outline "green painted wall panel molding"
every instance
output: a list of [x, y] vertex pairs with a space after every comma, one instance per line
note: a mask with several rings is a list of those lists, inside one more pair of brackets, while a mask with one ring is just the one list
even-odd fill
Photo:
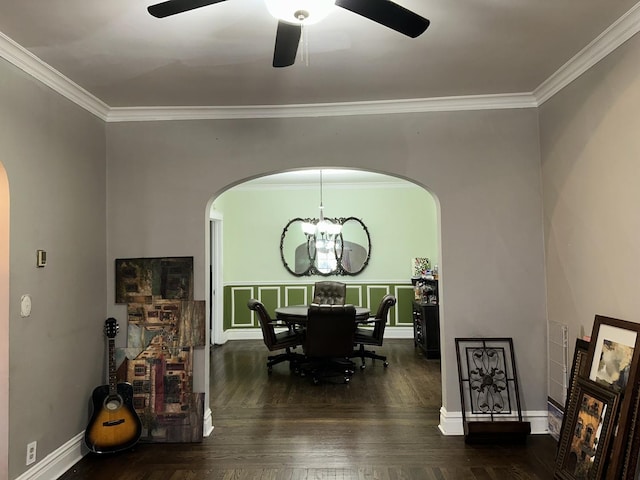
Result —
[[[225, 285], [224, 290], [224, 330], [248, 328], [259, 328], [258, 319], [253, 312], [248, 309], [247, 303], [250, 298], [256, 298], [262, 302], [273, 317], [275, 317], [274, 310], [281, 306], [307, 304], [311, 303], [315, 280], [309, 283], [283, 284]], [[352, 304], [369, 308], [374, 315], [384, 295], [389, 294], [396, 296], [397, 300], [396, 306], [390, 310], [389, 327], [409, 327], [413, 326], [412, 312], [413, 288], [410, 282], [403, 283], [347, 283], [347, 295], [346, 302]]]

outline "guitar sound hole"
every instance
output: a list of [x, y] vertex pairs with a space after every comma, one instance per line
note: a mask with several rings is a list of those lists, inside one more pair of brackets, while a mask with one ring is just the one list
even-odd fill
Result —
[[107, 398], [105, 401], [105, 408], [108, 410], [116, 410], [121, 407], [122, 403], [122, 401], [119, 397], [116, 397], [112, 398]]

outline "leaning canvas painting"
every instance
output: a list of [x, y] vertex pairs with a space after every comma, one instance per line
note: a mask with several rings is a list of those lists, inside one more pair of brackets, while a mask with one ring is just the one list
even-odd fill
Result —
[[611, 387], [617, 390], [622, 390], [628, 382], [629, 372], [634, 348], [620, 343], [605, 339], [602, 345], [602, 350], [596, 374], [596, 381]]

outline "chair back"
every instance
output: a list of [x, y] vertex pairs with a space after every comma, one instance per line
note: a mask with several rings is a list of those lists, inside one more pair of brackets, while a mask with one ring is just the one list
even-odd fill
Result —
[[272, 320], [263, 303], [255, 299], [250, 299], [247, 305], [250, 310], [255, 311], [258, 315], [259, 321], [261, 328], [265, 345], [271, 350], [273, 350], [277, 341], [275, 329], [272, 323]]
[[310, 357], [348, 357], [353, 351], [354, 336], [356, 327], [355, 318], [355, 307], [351, 305], [310, 305], [308, 313], [304, 351]]
[[386, 294], [382, 299], [380, 303], [376, 314], [375, 319], [380, 321], [376, 322], [374, 328], [372, 336], [376, 340], [378, 340], [380, 345], [382, 344], [384, 333], [388, 318], [388, 313], [391, 307], [393, 307], [396, 303], [396, 297], [392, 295]]
[[320, 281], [315, 283], [314, 288], [314, 295], [312, 303], [326, 305], [344, 305], [346, 300], [346, 284], [335, 281]]

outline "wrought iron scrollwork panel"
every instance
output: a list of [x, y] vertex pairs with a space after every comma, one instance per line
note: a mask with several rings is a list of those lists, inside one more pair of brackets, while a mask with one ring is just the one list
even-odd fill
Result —
[[465, 349], [469, 370], [469, 387], [471, 391], [471, 411], [476, 414], [499, 413], [511, 413], [511, 401], [509, 393], [505, 361], [505, 352], [503, 348], [489, 347], [471, 347]]
[[521, 413], [513, 346], [511, 338], [456, 338], [456, 349], [458, 357], [458, 370], [463, 413], [463, 419], [469, 416], [489, 418], [494, 419], [495, 416], [513, 417], [517, 416], [521, 421]]

